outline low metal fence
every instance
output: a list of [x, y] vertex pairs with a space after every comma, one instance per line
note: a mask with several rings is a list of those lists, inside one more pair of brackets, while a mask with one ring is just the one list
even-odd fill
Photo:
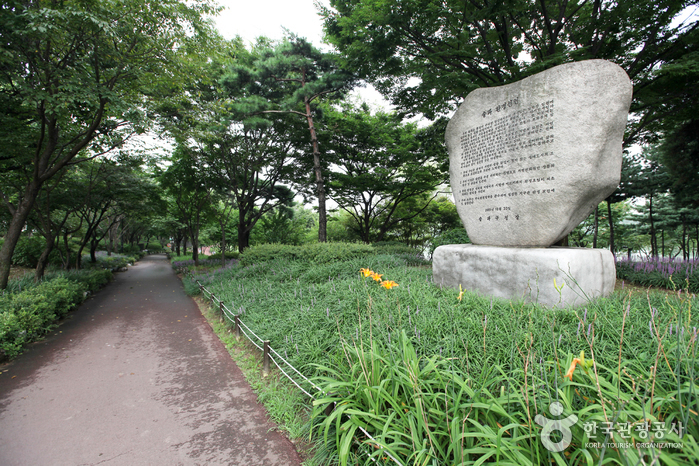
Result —
[[[293, 373], [306, 382], [318, 393], [324, 394], [323, 390], [315, 384], [292, 365], [276, 351], [270, 346], [270, 342], [260, 337], [247, 326], [241, 319], [241, 314], [235, 314], [229, 309], [225, 305], [214, 293], [205, 288], [189, 269], [185, 268], [183, 270], [184, 275], [194, 281], [205, 298], [211, 301], [215, 308], [218, 307], [221, 323], [227, 322], [233, 325], [236, 336], [244, 335], [256, 348], [262, 352], [263, 360], [263, 374], [268, 375], [270, 371], [270, 361], [273, 362], [283, 375], [287, 378], [303, 393], [308, 396], [312, 401], [317, 397], [302, 387], [299, 382], [292, 377], [289, 372]], [[363, 427], [357, 426], [379, 449], [378, 443]], [[403, 463], [396, 459], [389, 452], [383, 451], [384, 454], [398, 465], [403, 466]], [[334, 407], [331, 404], [325, 414], [329, 414]], [[278, 360], [282, 362], [287, 371], [280, 364]], [[376, 462], [375, 458], [368, 457], [374, 462]]]

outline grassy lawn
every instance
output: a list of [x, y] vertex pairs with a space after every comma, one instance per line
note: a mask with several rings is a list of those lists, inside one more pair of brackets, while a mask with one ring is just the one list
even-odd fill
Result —
[[[271, 342], [271, 347], [324, 390], [322, 394], [307, 384], [303, 387], [315, 396], [315, 402], [299, 394], [292, 404], [307, 407], [312, 421], [306, 428], [318, 446], [317, 458], [308, 464], [374, 464], [369, 457], [381, 464], [552, 464], [694, 464], [699, 454], [696, 347], [697, 331], [696, 297], [686, 292], [659, 293], [627, 287], [579, 309], [548, 309], [535, 305], [492, 299], [433, 285], [430, 267], [409, 265], [403, 256], [373, 254], [333, 261], [277, 259], [198, 272], [197, 279], [225, 303], [254, 333]], [[550, 409], [554, 401], [563, 407], [562, 417], [576, 415], [568, 446], [560, 452], [543, 446], [541, 417], [556, 419]], [[383, 275], [381, 281], [395, 281], [399, 286], [388, 289], [359, 271], [364, 268]], [[608, 437], [592, 428], [604, 428], [606, 424], [622, 431]], [[185, 279], [189, 293], [197, 293], [197, 286]], [[657, 444], [641, 448], [650, 438]], [[298, 419], [290, 430], [299, 431]], [[590, 445], [606, 441], [607, 447]], [[650, 435], [641, 429], [650, 425]], [[686, 433], [680, 438], [679, 424]]]

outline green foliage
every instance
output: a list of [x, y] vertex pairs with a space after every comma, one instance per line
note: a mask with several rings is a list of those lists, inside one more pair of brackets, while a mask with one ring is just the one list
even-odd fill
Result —
[[0, 298], [0, 359], [10, 359], [19, 354], [25, 344], [36, 340], [54, 328], [58, 319], [62, 318], [74, 307], [83, 301], [86, 291], [95, 291], [108, 282], [111, 277], [110, 271], [92, 271], [71, 273], [48, 280], [14, 293], [7, 293]]
[[676, 291], [684, 290], [695, 293], [699, 291], [699, 260], [688, 261], [665, 259], [660, 258], [635, 261], [624, 259], [617, 259], [616, 266], [617, 278], [645, 287], [658, 287]]
[[662, 161], [667, 166], [668, 170], [673, 176], [671, 189], [681, 205], [688, 205], [694, 208], [699, 207], [699, 196], [696, 191], [699, 184], [699, 119], [686, 122], [672, 131], [664, 141], [660, 149]]
[[466, 230], [463, 228], [458, 228], [447, 231], [434, 239], [430, 248], [430, 258], [437, 247], [444, 245], [453, 244], [466, 244], [470, 243]]
[[270, 261], [275, 259], [280, 260], [301, 260], [319, 264], [350, 259], [375, 253], [371, 246], [363, 244], [345, 243], [313, 243], [300, 246], [285, 245], [277, 244], [265, 244], [252, 247], [244, 252], [240, 257], [241, 265], [246, 266]]
[[372, 247], [377, 254], [381, 254], [392, 255], [400, 258], [405, 261], [409, 265], [426, 265], [430, 263], [425, 259], [421, 250], [417, 248], [409, 246], [399, 242], [391, 241], [382, 242], [372, 243]]
[[13, 254], [12, 259], [13, 264], [20, 266], [33, 268], [36, 267], [38, 261], [46, 245], [46, 242], [43, 237], [36, 235], [30, 236], [32, 237], [22, 236], [18, 241]]
[[118, 254], [114, 254], [110, 256], [101, 254], [96, 257], [98, 261], [94, 264], [85, 259], [81, 262], [88, 268], [93, 269], [102, 269], [113, 272], [136, 262], [138, 257]]
[[177, 88], [187, 66], [186, 52], [193, 43], [203, 47], [210, 29], [203, 16], [217, 11], [209, 0], [184, 3], [177, 0], [137, 0], [57, 1], [38, 0], [30, 2], [12, 1], [0, 9], [0, 28], [3, 32], [2, 63], [3, 72], [0, 76], [0, 103], [5, 110], [0, 118], [3, 130], [0, 134], [0, 165], [5, 199], [11, 198], [16, 205], [0, 255], [0, 288], [6, 288], [10, 262], [20, 231], [24, 226], [41, 188], [52, 179], [60, 178], [77, 159], [83, 162], [120, 147], [135, 133], [142, 133], [150, 123], [148, 115], [153, 109], [152, 102]]
[[[237, 259], [240, 257], [240, 253], [236, 251], [226, 251], [225, 254], [225, 258], [228, 259]], [[208, 256], [208, 260], [210, 261], [221, 260], [222, 256], [222, 254], [221, 253], [218, 253]]]
[[355, 108], [347, 102], [339, 110], [329, 109], [324, 116], [324, 123], [328, 130], [322, 145], [331, 164], [328, 186], [331, 198], [354, 219], [356, 232], [363, 242], [382, 241], [386, 239], [388, 231], [402, 224], [410, 225], [411, 221], [426, 209], [433, 199], [432, 193], [438, 185], [446, 181], [446, 168], [443, 161], [448, 160], [444, 144], [435, 144], [431, 137], [424, 137], [424, 133], [435, 136], [429, 129], [419, 130], [415, 124], [403, 122], [400, 114], [379, 112], [372, 114], [366, 106]]
[[321, 12], [325, 19], [326, 39], [338, 49], [346, 67], [368, 80], [402, 112], [409, 114], [422, 114], [431, 119], [450, 112], [475, 88], [498, 86], [516, 81], [559, 64], [586, 59], [604, 59], [612, 61], [623, 67], [635, 84], [632, 109], [639, 117], [630, 120], [625, 143], [629, 145], [649, 132], [652, 139], [673, 115], [692, 116], [697, 94], [697, 53], [699, 28], [695, 14], [683, 23], [678, 19], [688, 15], [695, 3], [691, 0], [618, 0], [603, 2], [540, 0], [506, 0], [498, 2], [444, 2], [440, 0], [398, 0], [390, 1], [362, 0], [330, 0], [330, 7], [322, 7]]

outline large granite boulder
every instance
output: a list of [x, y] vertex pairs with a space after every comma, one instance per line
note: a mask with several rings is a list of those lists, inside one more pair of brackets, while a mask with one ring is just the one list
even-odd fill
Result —
[[609, 61], [590, 60], [561, 65], [512, 84], [494, 88], [481, 88], [469, 94], [447, 126], [446, 142], [450, 157], [451, 184], [458, 212], [474, 245], [548, 247], [563, 238], [593, 211], [596, 206], [613, 192], [619, 183], [622, 157], [622, 141], [632, 94], [632, 85], [624, 70]]

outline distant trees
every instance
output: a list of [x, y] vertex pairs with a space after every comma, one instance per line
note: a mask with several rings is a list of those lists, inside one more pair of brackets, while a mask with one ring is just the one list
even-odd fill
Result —
[[0, 28], [3, 38], [0, 68], [0, 102], [7, 111], [3, 113], [0, 140], [0, 176], [23, 180], [21, 186], [16, 183], [0, 183], [0, 192], [11, 217], [0, 253], [0, 289], [6, 288], [13, 251], [43, 185], [65, 168], [79, 160], [96, 157], [122, 145], [131, 134], [141, 131], [148, 123], [145, 111], [151, 97], [160, 91], [159, 86], [178, 66], [178, 50], [207, 28], [201, 16], [214, 8], [206, 1], [185, 3], [175, 0], [102, 0], [89, 2], [38, 0], [5, 2], [0, 9]]

